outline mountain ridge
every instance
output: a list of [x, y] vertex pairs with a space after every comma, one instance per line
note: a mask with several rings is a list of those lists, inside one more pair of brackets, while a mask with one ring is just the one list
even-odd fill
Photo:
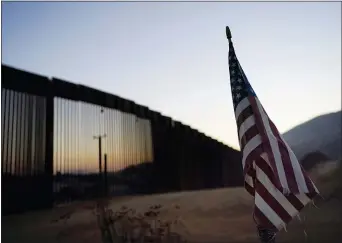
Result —
[[324, 154], [328, 157], [336, 160], [341, 159], [341, 150], [342, 146], [341, 139], [342, 139], [341, 132], [341, 120], [342, 114], [341, 110], [335, 112], [324, 114], [313, 118], [294, 127], [282, 135], [286, 141], [293, 150], [299, 160], [300, 160], [309, 153], [316, 151], [318, 151]]

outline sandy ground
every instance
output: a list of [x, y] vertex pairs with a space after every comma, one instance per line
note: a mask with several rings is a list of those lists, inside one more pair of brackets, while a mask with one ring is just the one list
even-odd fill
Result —
[[[124, 197], [111, 200], [108, 207], [114, 210], [118, 209], [123, 205], [134, 208], [138, 211], [144, 212], [152, 204], [161, 204], [165, 208], [160, 217], [164, 219], [174, 218], [178, 215], [181, 216], [181, 223], [174, 230], [181, 234], [188, 242], [199, 243], [205, 242], [212, 243], [235, 242], [248, 243], [259, 242], [256, 236], [256, 231], [252, 216], [252, 198], [241, 188], [232, 188], [207, 191], [187, 192], [148, 196], [130, 197]], [[58, 208], [52, 210], [2, 217], [2, 239], [3, 243], [50, 242], [90, 242], [95, 243], [100, 242], [100, 234], [96, 221], [93, 202], [84, 202]], [[292, 221], [287, 228], [288, 232], [282, 231], [277, 237], [277, 242], [310, 243], [326, 242], [337, 243], [342, 242], [342, 169], [333, 162], [318, 166], [310, 173], [325, 200], [317, 198], [316, 204], [318, 208], [311, 206], [306, 207], [301, 214], [302, 222], [296, 219]], [[65, 220], [54, 221], [67, 216], [71, 217]], [[175, 209], [173, 205], [179, 205], [181, 209]]]

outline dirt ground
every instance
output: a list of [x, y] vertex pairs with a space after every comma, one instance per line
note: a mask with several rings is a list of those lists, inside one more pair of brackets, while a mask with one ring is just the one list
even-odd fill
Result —
[[[124, 205], [142, 212], [154, 204], [162, 204], [164, 209], [159, 218], [166, 219], [173, 218], [178, 215], [181, 217], [181, 223], [174, 230], [183, 236], [190, 243], [219, 243], [230, 242], [249, 243], [258, 242], [255, 225], [252, 219], [252, 199], [243, 188], [230, 188], [205, 191], [173, 193], [160, 195], [116, 198], [110, 201], [109, 207], [115, 211]], [[94, 209], [95, 202], [83, 202], [50, 210], [2, 217], [2, 238], [3, 243], [53, 242], [77, 242], [92, 243], [101, 242], [101, 235], [97, 225]], [[302, 223], [295, 218], [288, 226], [287, 232], [283, 231], [278, 234], [275, 242], [308, 243], [316, 243], [323, 242], [338, 243], [342, 242], [342, 169], [332, 162], [320, 166], [310, 173], [324, 199], [318, 198], [315, 203], [318, 208], [311, 206], [306, 207], [301, 214]], [[180, 209], [175, 209], [174, 205], [179, 205]]]

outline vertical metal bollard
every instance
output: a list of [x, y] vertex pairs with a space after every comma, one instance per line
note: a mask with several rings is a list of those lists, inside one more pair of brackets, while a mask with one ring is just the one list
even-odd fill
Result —
[[99, 150], [99, 195], [100, 193], [99, 197], [102, 197], [103, 195], [103, 186], [102, 169], [102, 146], [101, 139], [102, 139], [101, 135], [98, 137], [99, 141], [99, 146], [98, 144]]
[[53, 143], [54, 145], [54, 97], [52, 89], [53, 89], [53, 84], [52, 80], [49, 84], [47, 93], [46, 98], [46, 122], [45, 129], [46, 136], [45, 159], [45, 173], [46, 183], [45, 181], [46, 186], [45, 190], [46, 196], [46, 201], [45, 206], [49, 207], [53, 207], [54, 200], [53, 195], [53, 165], [54, 161], [53, 160], [54, 148]]

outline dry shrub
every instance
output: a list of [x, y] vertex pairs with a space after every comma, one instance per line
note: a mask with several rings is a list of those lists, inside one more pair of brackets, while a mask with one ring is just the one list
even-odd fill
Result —
[[[103, 242], [114, 243], [132, 243], [137, 242], [142, 243], [146, 242], [153, 243], [180, 243], [185, 241], [178, 233], [174, 232], [174, 228], [179, 222], [180, 217], [177, 216], [170, 220], [163, 220], [159, 217], [162, 210], [167, 210], [161, 204], [151, 206], [143, 213], [137, 213], [135, 209], [129, 208], [126, 206], [122, 206], [121, 209], [115, 212], [103, 205], [98, 205], [98, 222], [101, 229]], [[173, 208], [180, 209], [179, 205], [174, 205]]]

